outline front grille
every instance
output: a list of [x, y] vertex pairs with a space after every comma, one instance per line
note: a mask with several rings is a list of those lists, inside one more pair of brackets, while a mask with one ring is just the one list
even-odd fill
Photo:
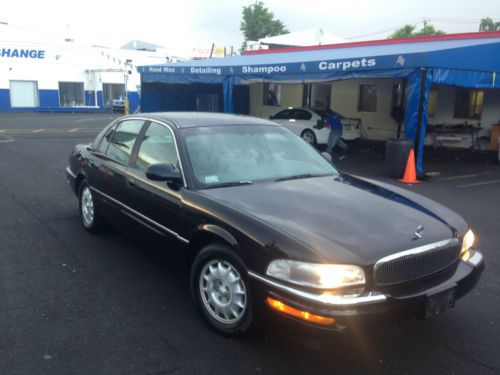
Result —
[[387, 285], [400, 283], [426, 277], [449, 267], [458, 260], [460, 251], [460, 245], [458, 240], [450, 240], [437, 243], [410, 250], [381, 259], [375, 264], [374, 273], [374, 278], [377, 285]]

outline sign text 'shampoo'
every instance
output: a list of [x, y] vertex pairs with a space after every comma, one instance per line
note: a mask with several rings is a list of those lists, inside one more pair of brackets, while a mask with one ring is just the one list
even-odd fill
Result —
[[363, 58], [359, 60], [353, 60], [339, 61], [329, 62], [323, 61], [319, 63], [319, 70], [342, 70], [344, 71], [350, 68], [371, 67], [376, 66], [376, 60], [373, 58], [369, 59]]
[[282, 72], [286, 72], [287, 68], [287, 67], [282, 65], [280, 66], [258, 66], [254, 67], [250, 66], [243, 66], [242, 69], [242, 73], [266, 73], [268, 74]]

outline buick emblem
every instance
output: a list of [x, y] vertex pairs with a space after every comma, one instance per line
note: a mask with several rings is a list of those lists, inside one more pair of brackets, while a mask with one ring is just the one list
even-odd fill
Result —
[[412, 240], [416, 240], [422, 238], [423, 230], [424, 232], [424, 227], [422, 225], [418, 225], [418, 226], [415, 232], [414, 231], [414, 236]]

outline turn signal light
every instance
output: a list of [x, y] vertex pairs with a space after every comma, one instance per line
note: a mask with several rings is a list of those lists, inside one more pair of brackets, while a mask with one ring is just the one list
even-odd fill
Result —
[[294, 317], [311, 323], [322, 325], [332, 325], [335, 323], [335, 319], [330, 317], [325, 317], [318, 315], [313, 314], [305, 311], [302, 311], [285, 304], [278, 300], [268, 297], [266, 301], [269, 306], [275, 310], [280, 312]]

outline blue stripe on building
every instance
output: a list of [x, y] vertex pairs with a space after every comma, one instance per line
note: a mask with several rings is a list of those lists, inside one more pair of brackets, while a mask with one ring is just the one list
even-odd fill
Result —
[[[95, 91], [87, 90], [84, 93], [85, 105], [88, 107], [61, 107], [59, 104], [59, 94], [58, 90], [52, 90], [46, 89], [38, 90], [39, 102], [39, 107], [11, 107], [10, 93], [9, 89], [0, 89], [0, 112], [108, 112], [112, 109], [103, 106], [103, 91], [97, 91], [97, 108], [95, 105], [95, 101], [96, 95]], [[129, 106], [130, 112], [134, 112], [138, 107], [140, 103], [140, 97], [138, 92], [128, 92]]]

